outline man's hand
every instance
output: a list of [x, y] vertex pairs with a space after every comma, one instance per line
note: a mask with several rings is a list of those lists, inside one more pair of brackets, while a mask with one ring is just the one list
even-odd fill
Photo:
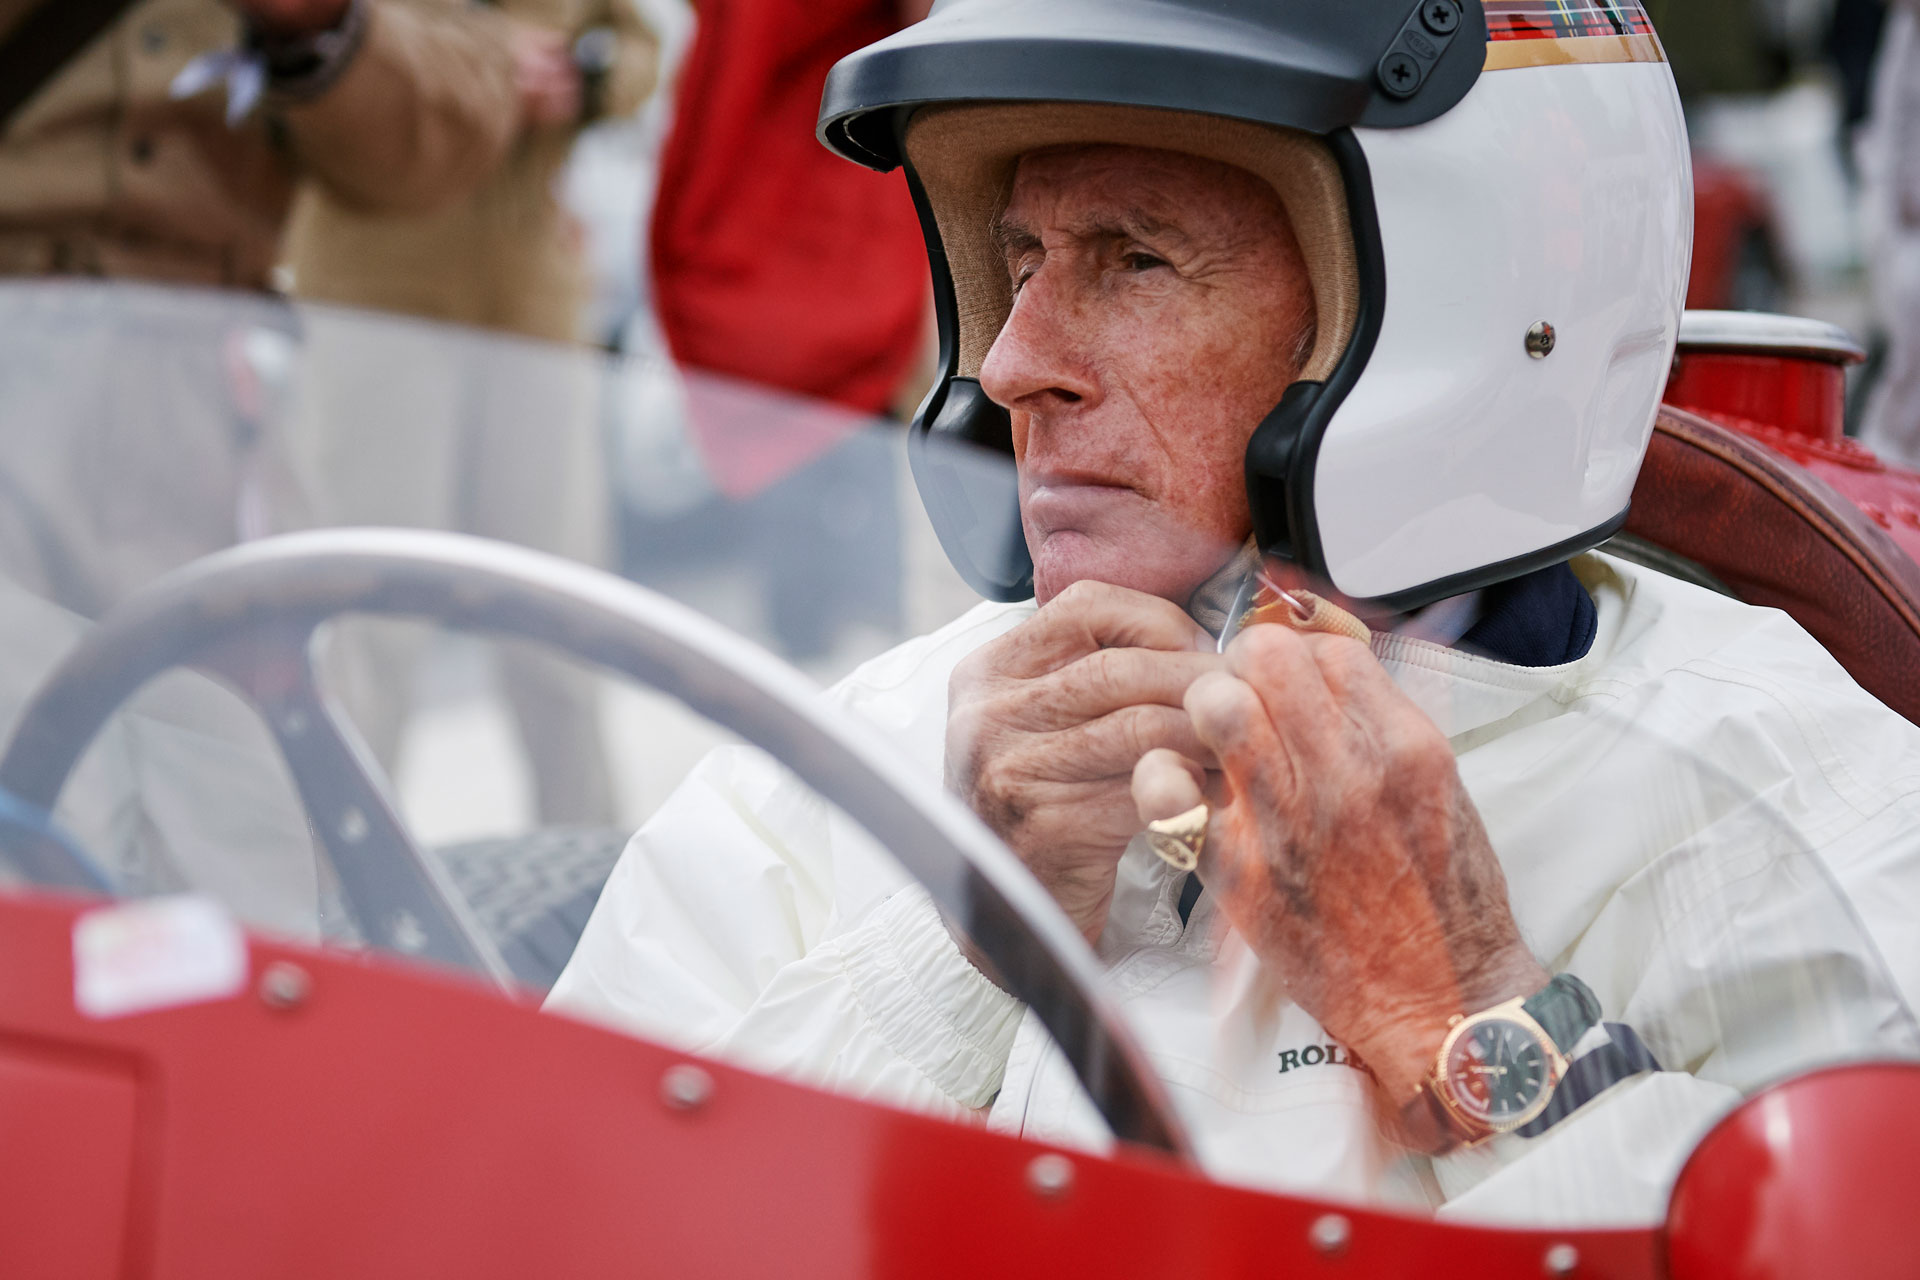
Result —
[[582, 77], [572, 58], [567, 40], [560, 32], [514, 21], [511, 38], [516, 83], [521, 100], [523, 120], [529, 128], [549, 128], [570, 125], [580, 120], [583, 103]]
[[1164, 747], [1194, 761], [1211, 759], [1181, 701], [1196, 678], [1224, 666], [1209, 637], [1174, 604], [1136, 591], [1089, 581], [1069, 586], [1024, 624], [962, 661], [952, 676], [946, 746], [946, 783], [1020, 856], [1090, 941], [1097, 941], [1106, 921], [1118, 860], [1141, 826], [1128, 787], [1136, 763], [1147, 751]]
[[232, 0], [234, 7], [260, 30], [276, 37], [294, 39], [329, 30], [339, 25], [348, 8], [349, 0]]
[[1246, 628], [1226, 651], [1227, 669], [1196, 679], [1184, 699], [1195, 734], [1221, 770], [1210, 777], [1193, 758], [1163, 749], [1141, 759], [1132, 788], [1142, 821], [1174, 816], [1207, 799], [1214, 805], [1200, 865], [1201, 876], [1243, 939], [1288, 986], [1290, 996], [1368, 1064], [1391, 1100], [1410, 1100], [1437, 1052], [1451, 1015], [1469, 1013], [1543, 988], [1549, 976], [1528, 951], [1513, 919], [1502, 873], [1441, 730], [1398, 690], [1366, 646], [1348, 638], [1265, 625]]

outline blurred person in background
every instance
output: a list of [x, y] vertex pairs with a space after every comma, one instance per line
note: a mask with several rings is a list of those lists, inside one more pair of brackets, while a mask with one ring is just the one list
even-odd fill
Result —
[[[1873, 70], [1887, 18], [1887, 4], [1882, 0], [1835, 0], [1822, 49], [1839, 83], [1842, 106], [1842, 125], [1849, 135], [1866, 119], [1870, 111]], [[1851, 166], [1855, 159], [1850, 146], [1843, 145], [1842, 158]]]
[[1899, 0], [1890, 7], [1874, 81], [1871, 114], [1858, 146], [1863, 210], [1876, 305], [1887, 334], [1887, 349], [1880, 376], [1869, 399], [1861, 433], [1862, 442], [1889, 461], [1910, 467], [1920, 466], [1920, 0]]
[[[275, 469], [276, 435], [246, 368], [253, 354], [290, 344], [291, 319], [265, 292], [297, 180], [361, 209], [427, 210], [470, 191], [498, 162], [518, 125], [512, 62], [499, 23], [449, 0], [147, 0], [133, 6], [45, 80], [0, 127], [0, 276], [17, 278], [0, 289], [0, 394], [11, 407], [0, 433], [0, 567], [26, 589], [88, 617], [166, 570], [232, 543], [244, 531], [249, 486]], [[17, 0], [0, 0], [0, 30], [13, 40], [37, 40], [69, 14]], [[228, 298], [81, 286], [74, 277], [261, 291], [257, 308]], [[65, 277], [36, 288], [19, 277]]]
[[[837, 163], [814, 139], [815, 117], [828, 71], [838, 59], [927, 15], [932, 0], [695, 0], [697, 33], [680, 75], [673, 122], [664, 147], [648, 244], [657, 317], [674, 359], [682, 368], [752, 382], [873, 415], [909, 410], [928, 382], [929, 284], [919, 223], [900, 174], [881, 175]], [[881, 450], [834, 449], [826, 440], [800, 450], [760, 504], [772, 626], [788, 655], [801, 660], [824, 654], [849, 618], [898, 626], [900, 530], [894, 468]], [[820, 576], [792, 558], [826, 546], [860, 569], [827, 578], [861, 593], [858, 599], [822, 597]], [[726, 414], [704, 413], [697, 387], [690, 404], [693, 430], [709, 457], [734, 454], [720, 438]], [[797, 526], [816, 532], [799, 539], [780, 532]]]
[[1675, 79], [1693, 131], [1694, 225], [1693, 265], [1685, 304], [1691, 309], [1779, 310], [1785, 285], [1785, 269], [1764, 177], [1735, 157], [1722, 156], [1701, 145], [1704, 132], [1699, 122], [1728, 100], [1751, 103], [1777, 91], [1785, 81], [1789, 61], [1762, 15], [1762, 0], [1647, 0], [1646, 10], [1671, 61]]
[[552, 188], [580, 131], [595, 121], [632, 115], [652, 89], [656, 72], [657, 45], [631, 0], [498, 0], [486, 7], [504, 20], [520, 108], [517, 131], [502, 162], [465, 199], [420, 212], [370, 207], [322, 184], [310, 184], [300, 195], [286, 245], [294, 292], [301, 298], [371, 308], [561, 342], [577, 341], [585, 283], [577, 234], [554, 197]]
[[768, 0], [695, 0], [698, 31], [679, 80], [674, 122], [664, 150], [650, 239], [656, 306], [673, 354], [680, 363], [876, 413], [892, 408], [918, 357], [927, 327], [928, 281], [919, 224], [900, 174], [880, 175], [838, 163], [814, 141], [814, 122], [827, 73], [838, 59], [926, 15], [932, 0], [824, 0], [804, 6]]
[[[580, 231], [554, 197], [557, 180], [580, 131], [594, 121], [633, 114], [654, 84], [658, 47], [631, 0], [500, 0], [492, 8], [508, 31], [521, 110], [518, 132], [504, 159], [469, 196], [438, 209], [414, 213], [367, 208], [318, 183], [302, 190], [289, 233], [286, 258], [292, 291], [301, 298], [498, 331], [502, 340], [405, 323], [369, 323], [364, 316], [311, 315], [296, 438], [299, 472], [319, 524], [436, 527], [496, 538], [589, 563], [604, 561], [608, 507], [595, 404], [596, 360], [578, 345], [588, 288]], [[537, 813], [548, 824], [602, 825], [614, 817], [592, 679], [536, 651], [503, 644], [497, 668], [533, 777]], [[404, 624], [358, 623], [336, 638], [330, 671], [338, 694], [378, 759], [392, 772], [398, 760], [413, 676], [427, 633]]]
[[1756, 94], [1777, 88], [1785, 72], [1781, 53], [1767, 38], [1754, 0], [1644, 0], [1644, 7], [1669, 55], [1677, 88], [1690, 107], [1708, 95]]
[[[1, 84], [0, 180], [0, 468], [0, 731], [97, 614], [166, 571], [301, 516], [286, 464], [282, 397], [297, 354], [298, 317], [270, 287], [284, 224], [299, 181], [360, 209], [421, 212], [460, 198], [494, 170], [516, 133], [521, 110], [504, 22], [455, 0], [143, 0], [114, 16], [64, 0], [0, 0], [0, 32], [13, 78]], [[307, 821], [282, 780], [279, 756], [257, 718], [229, 692], [195, 675], [176, 671], [151, 685], [130, 713], [111, 722], [67, 789], [60, 815], [127, 894], [198, 888], [221, 894], [251, 923], [300, 937], [310, 933], [319, 891]], [[222, 760], [221, 803], [206, 805], [208, 760]]]

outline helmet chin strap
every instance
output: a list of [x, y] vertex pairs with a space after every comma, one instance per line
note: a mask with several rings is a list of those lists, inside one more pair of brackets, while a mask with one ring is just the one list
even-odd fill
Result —
[[1260, 556], [1255, 538], [1249, 537], [1230, 558], [1192, 593], [1186, 605], [1187, 613], [1210, 634], [1218, 637], [1230, 631], [1229, 622], [1245, 614], [1257, 585]]
[[[1345, 608], [1312, 591], [1280, 582], [1272, 575], [1255, 538], [1251, 537], [1223, 565], [1194, 591], [1187, 604], [1187, 613], [1216, 639], [1216, 652], [1223, 652], [1242, 626], [1276, 622], [1302, 632], [1331, 632], [1369, 643], [1373, 628]], [[1408, 614], [1374, 619], [1375, 628], [1394, 631], [1423, 614], [1436, 610], [1462, 618], [1456, 632], [1450, 632], [1444, 620], [1438, 630], [1444, 634], [1422, 637], [1449, 644], [1472, 623], [1475, 592]]]

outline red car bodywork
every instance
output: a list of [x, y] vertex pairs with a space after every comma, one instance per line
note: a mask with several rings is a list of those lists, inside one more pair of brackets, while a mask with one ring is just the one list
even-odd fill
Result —
[[5, 898], [0, 900], [0, 1253], [9, 1280], [501, 1277], [566, 1276], [862, 1277], [1113, 1276], [1742, 1277], [1911, 1274], [1897, 1243], [1915, 1239], [1906, 1217], [1920, 1184], [1907, 1157], [1920, 1141], [1920, 1066], [1869, 1066], [1821, 1072], [1752, 1100], [1711, 1134], [1682, 1175], [1668, 1225], [1632, 1231], [1481, 1230], [1225, 1186], [1143, 1154], [1071, 1154], [726, 1068], [506, 1001], [467, 982], [256, 940], [250, 944], [253, 988], [234, 998], [108, 1020], [84, 1018], [73, 1002], [73, 902]]

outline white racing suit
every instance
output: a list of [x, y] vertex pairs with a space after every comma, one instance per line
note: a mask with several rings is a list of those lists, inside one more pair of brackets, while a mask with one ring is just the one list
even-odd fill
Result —
[[[1593, 553], [1573, 565], [1597, 605], [1597, 636], [1585, 658], [1553, 668], [1518, 667], [1401, 636], [1376, 635], [1374, 651], [1401, 687], [1444, 728], [1508, 877], [1517, 922], [1542, 962], [1585, 979], [1611, 1019], [1634, 1027], [1668, 1070], [1625, 1080], [1537, 1138], [1510, 1135], [1435, 1160], [1406, 1155], [1379, 1134], [1365, 1077], [1305, 1011], [1288, 1003], [1202, 894], [1184, 927], [1176, 907], [1182, 880], [1135, 841], [1122, 861], [1110, 920], [1099, 945], [1115, 998], [1191, 1130], [1205, 1170], [1217, 1178], [1306, 1193], [1415, 1206], [1482, 1221], [1621, 1224], [1659, 1219], [1672, 1177], [1702, 1131], [1746, 1090], [1838, 1056], [1917, 1051], [1912, 1008], [1920, 966], [1920, 732], [1867, 695], [1791, 620]], [[1057, 1144], [1098, 1148], [1112, 1141], [1038, 1021], [965, 962], [923, 893], [849, 821], [757, 751], [731, 747], [712, 754], [630, 843], [550, 1000], [553, 1007], [784, 1076]], [[950, 673], [960, 658], [1033, 614], [1030, 605], [986, 605], [865, 665], [830, 691], [832, 701], [890, 733], [913, 764], [940, 775]]]

